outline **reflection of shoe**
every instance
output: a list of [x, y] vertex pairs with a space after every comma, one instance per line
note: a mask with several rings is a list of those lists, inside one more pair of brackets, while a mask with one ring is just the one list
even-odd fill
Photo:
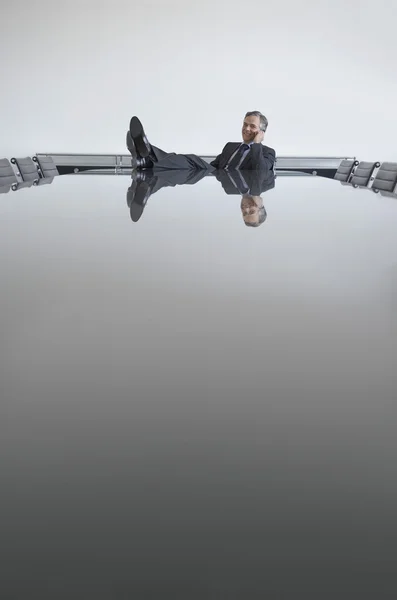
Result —
[[130, 208], [130, 216], [132, 221], [134, 222], [138, 222], [142, 215], [144, 210], [144, 207], [133, 203]]
[[153, 170], [149, 168], [148, 168], [144, 170], [139, 170], [135, 173], [133, 177], [137, 182], [146, 181], [151, 184], [153, 182], [154, 176]]
[[135, 179], [133, 179], [130, 187], [128, 188], [127, 193], [126, 199], [127, 201], [127, 206], [130, 208], [133, 201], [134, 201], [135, 193], [137, 185], [137, 180]]
[[149, 142], [146, 137], [142, 124], [136, 115], [131, 118], [129, 131], [137, 152], [140, 157], [148, 157], [151, 152], [151, 146]]
[[130, 208], [130, 217], [133, 222], [137, 222], [141, 217], [147, 202], [151, 194], [151, 186], [149, 182], [143, 180], [141, 181], [137, 181], [136, 186], [131, 186], [127, 193], [127, 202]]
[[137, 187], [135, 192], [134, 201], [134, 202], [143, 206], [145, 206], [151, 194], [151, 187], [150, 182], [145, 181], [141, 181], [137, 183]]

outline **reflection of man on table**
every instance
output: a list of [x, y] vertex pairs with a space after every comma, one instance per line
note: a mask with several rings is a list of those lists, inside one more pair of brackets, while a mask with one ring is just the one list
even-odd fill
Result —
[[245, 114], [242, 129], [242, 142], [228, 142], [224, 147], [221, 153], [210, 163], [193, 154], [184, 154], [168, 153], [151, 144], [148, 140], [141, 122], [136, 116], [132, 117], [127, 138], [127, 146], [131, 153], [132, 157], [133, 168], [158, 170], [189, 169], [213, 171], [217, 169], [238, 169], [243, 170], [272, 169], [275, 162], [275, 150], [262, 144], [268, 124], [267, 118], [258, 111], [252, 111]]
[[266, 219], [267, 215], [261, 194], [275, 187], [275, 176], [273, 170], [264, 169], [264, 170], [249, 171], [229, 170], [218, 171], [214, 174], [220, 182], [225, 192], [232, 195], [238, 194], [242, 194], [241, 208], [243, 219], [247, 226], [257, 227], [263, 223]]
[[257, 227], [263, 223], [267, 219], [267, 214], [261, 196], [254, 196], [246, 194], [242, 197], [241, 204], [241, 208], [243, 219], [246, 225], [252, 227]]
[[214, 173], [203, 170], [176, 170], [164, 171], [146, 170], [133, 173], [132, 183], [127, 192], [127, 203], [130, 209], [130, 217], [135, 223], [140, 219], [150, 196], [165, 187], [180, 185], [194, 185], [207, 176], [215, 175], [227, 195], [242, 195], [241, 209], [244, 222], [249, 226], [256, 227], [263, 223], [267, 217], [261, 194], [275, 187], [275, 176], [273, 170], [266, 169], [253, 171], [218, 171]]

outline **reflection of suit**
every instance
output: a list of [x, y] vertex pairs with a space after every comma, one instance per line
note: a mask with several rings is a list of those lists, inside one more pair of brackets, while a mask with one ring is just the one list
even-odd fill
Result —
[[[250, 148], [250, 150], [239, 167], [240, 170], [248, 170], [269, 168], [273, 167], [275, 160], [275, 150], [260, 143], [253, 143]], [[227, 166], [228, 162], [234, 153], [240, 146], [242, 142], [228, 142], [223, 149], [221, 154], [216, 157], [210, 164], [217, 169], [223, 169]]]
[[163, 170], [156, 172], [153, 170], [146, 170], [144, 180], [138, 180], [133, 177], [131, 184], [127, 191], [127, 204], [130, 209], [130, 213], [131, 219], [135, 222], [141, 218], [144, 209], [150, 196], [164, 187], [174, 187], [178, 185], [194, 185], [207, 175], [211, 174], [209, 170], [189, 169], [177, 170], [171, 168], [169, 171]]
[[186, 169], [178, 170], [172, 169], [163, 171], [149, 170], [145, 171], [145, 179], [137, 181], [133, 178], [131, 185], [127, 192], [127, 203], [130, 209], [131, 219], [135, 222], [139, 220], [150, 196], [164, 187], [174, 187], [178, 185], [194, 185], [205, 177], [214, 175], [222, 185], [226, 194], [233, 194], [242, 195], [246, 193], [257, 196], [275, 186], [275, 176], [272, 169], [266, 169], [251, 171], [233, 171], [196, 169], [192, 170]]
[[221, 184], [226, 194], [231, 195], [238, 195], [249, 194], [254, 196], [258, 196], [263, 193], [275, 187], [275, 175], [273, 169], [260, 169], [262, 170], [246, 171], [242, 172], [235, 170], [226, 171], [224, 170], [219, 170], [214, 173], [215, 176]]
[[178, 185], [193, 185], [197, 183], [209, 173], [205, 170], [186, 170], [188, 169], [178, 170], [171, 169], [169, 170], [162, 170], [158, 172], [156, 170], [146, 171], [147, 176], [146, 178], [152, 189], [152, 194], [164, 187], [174, 187]]

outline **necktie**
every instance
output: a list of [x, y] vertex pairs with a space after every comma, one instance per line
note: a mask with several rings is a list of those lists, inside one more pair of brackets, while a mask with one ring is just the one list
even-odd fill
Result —
[[241, 171], [228, 169], [228, 175], [234, 186], [242, 195], [248, 192], [249, 192], [249, 188], [241, 173]]
[[240, 147], [237, 152], [228, 165], [228, 169], [233, 169], [237, 168], [241, 160], [243, 155], [248, 148], [249, 150], [249, 145], [243, 143]]

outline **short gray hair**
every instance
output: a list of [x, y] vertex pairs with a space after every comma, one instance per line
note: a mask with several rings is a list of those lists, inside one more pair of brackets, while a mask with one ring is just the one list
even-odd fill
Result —
[[260, 129], [264, 132], [265, 132], [268, 126], [268, 119], [259, 111], [251, 111], [246, 113], [245, 117], [252, 116], [254, 116], [259, 117], [260, 121]]
[[261, 225], [266, 219], [267, 218], [267, 214], [264, 206], [263, 205], [260, 209], [259, 207], [258, 216], [258, 221], [255, 223], [253, 223], [245, 222], [245, 225], [249, 227], [257, 227]]

